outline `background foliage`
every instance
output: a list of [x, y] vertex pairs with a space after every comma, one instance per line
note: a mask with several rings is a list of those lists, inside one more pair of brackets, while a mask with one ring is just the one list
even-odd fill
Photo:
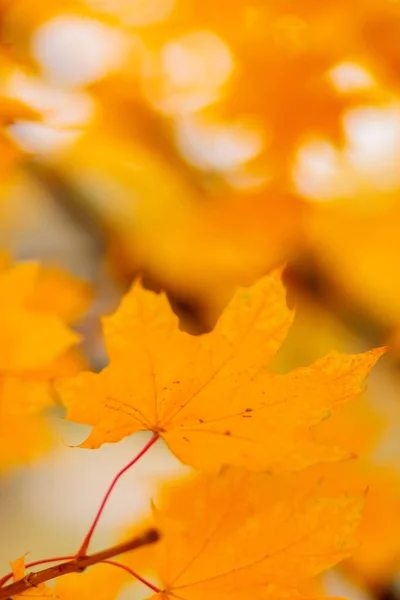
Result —
[[[348, 449], [360, 459], [332, 465], [330, 479], [369, 489], [361, 527], [362, 543], [350, 559], [318, 585], [318, 593], [378, 598], [395, 597], [400, 557], [399, 391], [400, 285], [398, 258], [400, 247], [400, 117], [399, 74], [400, 4], [393, 0], [303, 1], [113, 0], [43, 0], [34, 8], [29, 0], [0, 0], [1, 132], [0, 236], [2, 250], [0, 281], [1, 374], [0, 433], [1, 508], [0, 523], [4, 543], [0, 555], [3, 572], [8, 572], [8, 560], [34, 550], [34, 557], [68, 553], [80, 541], [108, 481], [148, 441], [144, 433], [93, 452], [68, 448], [85, 440], [90, 429], [63, 421], [64, 410], [54, 392], [52, 380], [87, 370], [101, 371], [107, 361], [99, 316], [113, 312], [133, 280], [140, 274], [147, 289], [165, 291], [182, 329], [198, 335], [212, 330], [238, 286], [250, 286], [281, 264], [290, 307], [297, 306], [293, 325], [269, 368], [281, 374], [312, 364], [333, 350], [353, 354], [389, 344], [392, 349], [373, 372], [365, 395], [339, 408], [314, 431], [314, 442]], [[148, 498], [153, 497], [163, 481], [187, 471], [159, 444], [118, 487], [96, 535], [98, 547], [115, 542], [139, 517], [148, 515]], [[146, 597], [137, 585], [120, 598]], [[149, 561], [144, 548], [135, 555], [146, 571]], [[83, 577], [90, 589], [91, 571]], [[89, 593], [77, 582], [77, 593]], [[20, 261], [40, 261], [40, 267]]]

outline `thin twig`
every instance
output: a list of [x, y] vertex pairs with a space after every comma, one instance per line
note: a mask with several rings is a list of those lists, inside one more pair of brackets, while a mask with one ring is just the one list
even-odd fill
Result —
[[157, 530], [153, 529], [148, 529], [145, 533], [130, 540], [91, 555], [79, 557], [52, 567], [47, 568], [38, 572], [28, 574], [22, 579], [0, 589], [0, 600], [11, 600], [11, 597], [20, 594], [42, 583], [70, 573], [79, 573], [91, 566], [102, 562], [124, 553], [156, 542], [159, 538], [159, 534]]
[[[54, 557], [45, 559], [41, 559], [36, 561], [31, 562], [25, 565], [25, 568], [29, 568], [34, 566], [38, 566], [42, 564], [46, 564], [50, 562], [64, 562], [76, 558], [76, 555], [67, 555], [69, 556]], [[13, 571], [3, 576], [0, 580], [0, 589], [13, 577]]]

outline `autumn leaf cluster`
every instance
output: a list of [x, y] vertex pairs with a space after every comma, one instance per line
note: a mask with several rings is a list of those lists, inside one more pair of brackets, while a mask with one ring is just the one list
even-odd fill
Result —
[[[85, 572], [67, 575], [13, 597], [114, 600], [135, 576], [159, 600], [245, 600], [316, 599], [325, 594], [313, 578], [338, 564], [371, 592], [383, 593], [400, 566], [400, 480], [395, 452], [400, 414], [386, 399], [400, 388], [395, 364], [389, 366], [377, 403], [362, 395], [365, 380], [390, 341], [397, 352], [400, 327], [400, 289], [397, 260], [400, 236], [399, 190], [400, 128], [399, 66], [400, 10], [391, 0], [361, 0], [349, 6], [341, 0], [317, 2], [223, 0], [217, 5], [207, 0], [77, 0], [55, 1], [0, 0], [0, 229], [5, 245], [21, 257], [43, 255], [91, 273], [95, 289], [55, 267], [0, 257], [0, 472], [6, 473], [47, 454], [56, 438], [48, 416], [91, 427], [87, 437], [73, 453], [96, 449], [139, 433], [149, 439], [140, 453], [115, 476], [73, 561], [86, 557], [103, 510], [121, 475], [157, 443], [191, 470], [188, 477], [169, 482], [154, 496], [147, 525], [159, 531], [160, 541]], [[13, 579], [24, 582], [25, 572], [26, 557], [13, 562]], [[11, 572], [1, 580], [0, 597], [12, 577]], [[145, 525], [131, 523], [131, 531], [141, 532]], [[84, 314], [94, 294], [93, 312]]]
[[[62, 322], [73, 307], [60, 307], [59, 315], [33, 291], [39, 267], [24, 263], [5, 270], [2, 284], [13, 304], [7, 317], [9, 344], [8, 369], [13, 375], [4, 375], [3, 402], [6, 411], [11, 383], [26, 386], [25, 407], [36, 412], [53, 401], [48, 379], [54, 379], [57, 396], [67, 407], [67, 419], [93, 426], [83, 447], [96, 448], [142, 430], [153, 431], [152, 444], [161, 438], [178, 458], [199, 472], [168, 490], [154, 509], [154, 520], [162, 538], [152, 556], [158, 567], [159, 597], [193, 600], [204, 598], [263, 598], [301, 596], [301, 583], [350, 555], [363, 504], [363, 493], [345, 493], [316, 466], [350, 457], [352, 450], [317, 443], [313, 430], [341, 404], [359, 396], [364, 379], [385, 348], [357, 355], [333, 353], [309, 366], [280, 376], [268, 370], [268, 364], [282, 343], [293, 318], [287, 306], [280, 273], [272, 273], [250, 288], [239, 289], [211, 333], [196, 337], [183, 331], [165, 296], [144, 289], [140, 281], [133, 285], [114, 315], [102, 319], [109, 364], [100, 373], [80, 372], [68, 377], [47, 365], [79, 340]], [[72, 599], [76, 576], [68, 576], [53, 589], [44, 584], [21, 594]], [[33, 340], [39, 339], [37, 327], [47, 344], [38, 348], [31, 358]], [[108, 588], [110, 600], [122, 584], [116, 577]], [[8, 285], [18, 277], [20, 297]], [[14, 564], [14, 576], [19, 579], [23, 563]], [[42, 285], [49, 292], [50, 284]]]
[[349, 456], [349, 450], [316, 444], [313, 438], [312, 429], [342, 403], [356, 397], [361, 392], [361, 384], [384, 349], [379, 349], [360, 355], [331, 354], [310, 366], [284, 375], [275, 375], [267, 370], [267, 365], [285, 337], [291, 319], [279, 274], [273, 274], [254, 286], [237, 292], [211, 333], [196, 337], [182, 331], [165, 297], [143, 289], [140, 283], [134, 285], [115, 314], [102, 321], [110, 364], [98, 374], [87, 372], [57, 383], [56, 389], [67, 408], [67, 419], [93, 426], [92, 431], [82, 447], [96, 448], [107, 442], [115, 442], [140, 430], [151, 430], [154, 436], [163, 438], [170, 449], [182, 461], [205, 473], [178, 487], [155, 513], [155, 521], [161, 533], [159, 556], [160, 597], [179, 596], [188, 600], [206, 597], [266, 598], [297, 594], [296, 584], [320, 572], [350, 554], [362, 504], [362, 493], [348, 496], [324, 486], [320, 472], [281, 473], [298, 471], [317, 463], [340, 460]]

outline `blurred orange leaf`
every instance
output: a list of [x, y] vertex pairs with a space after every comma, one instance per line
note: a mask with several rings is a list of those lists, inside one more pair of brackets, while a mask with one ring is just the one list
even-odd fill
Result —
[[[37, 263], [22, 263], [12, 266], [6, 255], [2, 255], [0, 275], [0, 327], [1, 335], [0, 356], [2, 368], [0, 375], [0, 418], [2, 431], [0, 449], [0, 470], [29, 460], [49, 447], [52, 437], [41, 411], [54, 403], [51, 382], [55, 376], [76, 374], [85, 364], [81, 356], [71, 349], [81, 338], [64, 323], [66, 318], [72, 319], [87, 303], [87, 289], [72, 278], [56, 272], [42, 271]], [[45, 289], [52, 292], [47, 304], [42, 300]], [[47, 281], [47, 287], [41, 288], [42, 283]]]
[[354, 546], [354, 534], [359, 522], [363, 500], [362, 495], [326, 492], [323, 481], [311, 471], [293, 475], [270, 476], [263, 473], [253, 473], [227, 468], [216, 477], [202, 476], [179, 486], [174, 486], [158, 508], [154, 508], [156, 523], [161, 532], [158, 561], [159, 574], [165, 589], [157, 598], [180, 598], [184, 600], [241, 600], [297, 597], [296, 587], [300, 582], [325, 570], [352, 553]]
[[3, 371], [10, 372], [29, 370], [43, 367], [80, 340], [79, 336], [70, 330], [59, 317], [52, 314], [32, 310], [28, 305], [36, 286], [40, 267], [34, 263], [26, 263], [18, 265], [0, 274], [0, 304], [2, 309], [0, 317], [0, 324], [2, 339], [2, 343], [0, 347], [0, 359]]

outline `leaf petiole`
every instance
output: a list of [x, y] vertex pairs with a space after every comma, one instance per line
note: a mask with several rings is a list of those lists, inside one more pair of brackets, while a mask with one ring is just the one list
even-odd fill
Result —
[[139, 581], [154, 591], [155, 592], [160, 594], [161, 590], [142, 577], [125, 564], [116, 561], [110, 560], [105, 560], [101, 562], [103, 563], [101, 564], [107, 564], [120, 568], [124, 570], [130, 574]]
[[85, 556], [91, 540], [98, 523], [104, 510], [110, 496], [114, 488], [122, 475], [138, 462], [141, 457], [153, 446], [159, 438], [159, 434], [155, 432], [152, 437], [140, 452], [124, 467], [118, 472], [112, 481], [105, 494], [88, 532], [85, 537], [83, 542], [76, 555], [76, 559]]

